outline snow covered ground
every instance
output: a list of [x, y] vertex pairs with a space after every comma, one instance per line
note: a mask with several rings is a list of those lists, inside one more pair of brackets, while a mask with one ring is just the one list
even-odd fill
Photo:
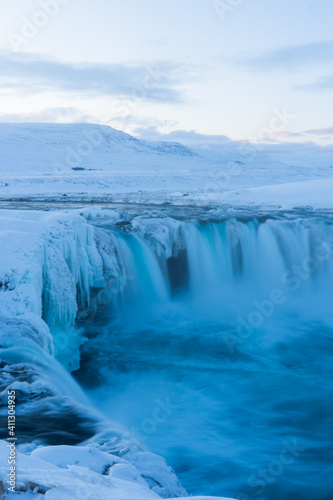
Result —
[[16, 493], [7, 493], [8, 453], [7, 443], [0, 440], [0, 488], [1, 498], [20, 498], [38, 500], [71, 500], [75, 499], [90, 500], [128, 500], [141, 499], [146, 500], [172, 497], [171, 488], [178, 498], [187, 496], [172, 470], [166, 466], [165, 461], [161, 458], [149, 453], [137, 453], [132, 459], [136, 465], [115, 455], [101, 451], [95, 447], [89, 446], [46, 446], [22, 445], [16, 455], [18, 465], [16, 477]]
[[0, 201], [21, 199], [52, 200], [106, 201], [188, 205], [245, 205], [276, 207], [312, 206], [319, 208], [332, 207], [333, 161], [328, 151], [323, 149], [320, 161], [320, 147], [311, 150], [305, 159], [297, 148], [297, 161], [293, 162], [293, 148], [281, 150], [280, 155], [277, 148], [224, 141], [221, 145], [210, 147], [190, 148], [177, 143], [140, 141], [129, 135], [106, 126], [83, 124], [64, 125], [58, 124], [0, 124]]

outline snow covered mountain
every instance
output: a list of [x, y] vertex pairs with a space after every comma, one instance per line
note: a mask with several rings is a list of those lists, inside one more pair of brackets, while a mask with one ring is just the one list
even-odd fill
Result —
[[144, 166], [148, 168], [163, 166], [177, 158], [181, 161], [190, 157], [192, 161], [198, 156], [185, 146], [177, 143], [151, 143], [139, 140], [125, 133], [106, 126], [85, 124], [0, 124], [0, 136], [1, 152], [0, 169], [2, 173], [7, 172], [31, 174], [43, 174], [59, 172], [68, 172], [72, 170], [115, 171], [122, 168], [126, 161], [126, 170]]
[[[330, 196], [325, 196], [333, 185], [332, 171], [328, 167], [292, 166], [271, 158], [262, 148], [249, 144], [225, 142], [218, 147], [192, 149], [179, 143], [167, 142], [150, 142], [139, 140], [125, 133], [106, 126], [86, 124], [0, 124], [0, 200], [30, 199], [43, 200], [63, 200], [63, 198], [82, 201], [106, 201], [193, 205], [253, 204], [280, 205], [301, 204], [322, 206], [324, 195], [330, 205]], [[290, 184], [291, 198], [283, 195], [281, 185]], [[314, 179], [317, 183], [317, 190], [305, 201], [311, 190], [311, 183]]]

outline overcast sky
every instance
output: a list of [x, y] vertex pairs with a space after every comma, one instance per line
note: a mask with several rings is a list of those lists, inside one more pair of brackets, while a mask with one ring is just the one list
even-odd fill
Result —
[[281, 141], [316, 141], [323, 144], [333, 141], [333, 4], [332, 0], [96, 0], [2, 0], [0, 55], [0, 121], [94, 122], [107, 124], [147, 138], [176, 131], [183, 131], [242, 139]]

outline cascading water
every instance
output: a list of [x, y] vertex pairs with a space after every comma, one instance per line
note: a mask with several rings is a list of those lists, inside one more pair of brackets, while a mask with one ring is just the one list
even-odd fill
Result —
[[126, 274], [126, 285], [123, 291], [114, 297], [114, 304], [117, 309], [119, 314], [123, 313], [127, 314], [132, 308], [136, 308], [136, 313], [139, 314], [143, 307], [154, 304], [162, 303], [169, 300], [170, 291], [167, 279], [165, 266], [161, 268], [153, 252], [149, 247], [147, 243], [134, 234], [128, 234], [118, 231], [116, 235]]
[[76, 375], [105, 413], [128, 426], [144, 445], [165, 457], [176, 470], [183, 484], [191, 494], [229, 495], [242, 500], [255, 498], [276, 499], [328, 500], [333, 489], [329, 446], [332, 442], [332, 389], [329, 378], [333, 340], [332, 282], [333, 274], [333, 227], [330, 220], [316, 219], [241, 221], [231, 219], [220, 223], [184, 222], [177, 241], [162, 253], [154, 240], [130, 231], [111, 230], [117, 240], [126, 275], [126, 287], [85, 331], [89, 340], [82, 348], [81, 370]]

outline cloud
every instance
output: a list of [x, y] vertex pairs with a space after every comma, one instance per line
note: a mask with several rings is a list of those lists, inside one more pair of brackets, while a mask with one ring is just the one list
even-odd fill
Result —
[[136, 116], [129, 114], [125, 116], [117, 116], [110, 118], [102, 120], [98, 120], [102, 123], [111, 127], [120, 129], [132, 134], [142, 130], [146, 130], [150, 129], [158, 131], [157, 130], [166, 126], [166, 123], [169, 127], [177, 125], [177, 122], [173, 120], [166, 122], [165, 120], [152, 117]]
[[47, 91], [57, 91], [71, 93], [77, 93], [94, 96], [103, 95], [109, 95], [126, 98], [156, 102], [180, 102], [182, 98], [177, 86], [187, 78], [191, 79], [194, 75], [194, 69], [181, 64], [165, 62], [148, 64], [125, 65], [121, 64], [75, 64], [43, 59], [35, 55], [31, 56], [27, 54], [17, 54], [2, 52], [0, 56], [1, 77], [0, 84], [5, 88], [5, 92], [36, 93]]
[[322, 145], [318, 143], [309, 141], [301, 143], [299, 142], [287, 142], [276, 144], [265, 144], [265, 152], [271, 157], [287, 164], [301, 167], [308, 166], [321, 168], [322, 167], [333, 167], [333, 144]]
[[260, 143], [270, 144], [272, 143], [279, 144], [289, 140], [289, 139], [302, 138], [304, 137], [304, 134], [300, 132], [293, 132], [285, 130], [281, 130], [283, 131], [276, 132], [274, 133], [274, 137], [266, 137], [260, 138]]
[[323, 91], [328, 90], [332, 90], [333, 88], [333, 76], [326, 76], [319, 79], [315, 82], [309, 84], [299, 85], [295, 87], [294, 88], [298, 90]]
[[276, 70], [293, 71], [320, 64], [331, 63], [333, 56], [333, 40], [328, 41], [307, 43], [302, 45], [292, 46], [265, 52], [256, 56], [243, 55], [236, 60], [236, 64], [248, 67], [253, 70], [263, 71]]
[[302, 137], [304, 136], [304, 134], [300, 132], [294, 132], [286, 131], [287, 135], [287, 137], [291, 138]]
[[[175, 130], [171, 132], [162, 130], [168, 128], [175, 127], [178, 123], [162, 123], [142, 124], [135, 128], [130, 132], [140, 139], [151, 141], [162, 141], [179, 142], [187, 146], [201, 148], [217, 149], [221, 147], [247, 147], [247, 145], [254, 141], [248, 140], [232, 140], [228, 137], [224, 135], [216, 135], [202, 134], [195, 131]], [[285, 142], [285, 140], [292, 139], [304, 138], [305, 136], [303, 132], [280, 131], [275, 133], [273, 138], [262, 139], [261, 143], [275, 143], [279, 144]]]
[[[212, 147], [230, 143], [230, 139], [226, 136], [222, 135], [216, 135], [200, 134], [193, 130], [192, 131], [178, 130], [165, 133], [161, 132], [157, 126], [153, 125], [146, 127], [138, 127], [133, 131], [134, 135], [142, 139], [152, 141], [156, 141], [179, 142], [185, 145], [190, 146], [204, 147], [208, 146]], [[168, 127], [171, 124], [167, 124]]]
[[91, 115], [82, 113], [79, 109], [71, 107], [58, 107], [56, 108], [46, 108], [40, 111], [33, 113], [25, 113], [19, 114], [13, 113], [0, 115], [0, 122], [15, 123], [58, 123], [94, 123], [97, 119]]
[[333, 135], [333, 127], [327, 127], [325, 128], [313, 129], [305, 131], [305, 133], [310, 134], [318, 135], [320, 136], [329, 135]]
[[286, 138], [296, 138], [303, 137], [304, 135], [303, 133], [299, 132], [293, 132], [285, 130], [278, 132], [275, 133], [276, 136]]

